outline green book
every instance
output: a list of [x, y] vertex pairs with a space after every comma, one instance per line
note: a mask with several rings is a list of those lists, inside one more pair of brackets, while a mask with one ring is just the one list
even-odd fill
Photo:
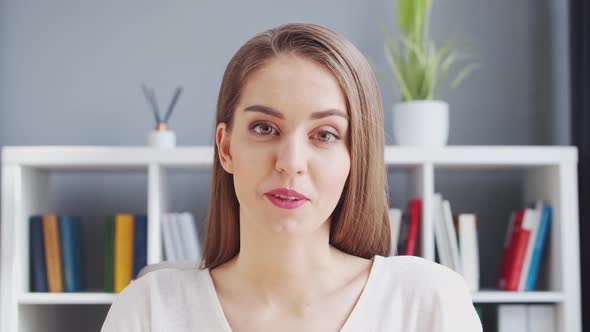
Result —
[[482, 307], [478, 305], [476, 305], [474, 306], [477, 313], [479, 317], [480, 321], [482, 321]]
[[104, 291], [108, 293], [114, 293], [114, 243], [115, 229], [114, 225], [115, 221], [115, 215], [111, 215], [106, 217], [105, 222], [105, 242], [104, 271]]

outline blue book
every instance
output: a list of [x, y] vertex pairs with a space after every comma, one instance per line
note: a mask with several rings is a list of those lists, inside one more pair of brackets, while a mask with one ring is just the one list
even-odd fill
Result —
[[134, 280], [140, 271], [147, 263], [147, 215], [140, 215], [136, 214], [134, 217], [134, 225], [133, 248], [133, 272], [132, 276]]
[[66, 215], [58, 215], [59, 225], [59, 233], [61, 249], [63, 272], [64, 288], [64, 292], [77, 292], [82, 290], [83, 286], [82, 276], [83, 272], [83, 251], [81, 235], [82, 235], [81, 221], [79, 217]]
[[85, 251], [83, 229], [82, 223], [80, 217], [75, 217], [76, 222], [74, 224], [75, 235], [74, 242], [74, 247], [78, 248], [75, 252], [74, 258], [75, 260], [75, 280], [78, 290], [86, 290], [86, 285], [85, 260], [84, 255]]
[[45, 256], [42, 220], [42, 216], [32, 216], [29, 218], [30, 222], [30, 267], [31, 291], [36, 292], [48, 292], [47, 276]]
[[544, 205], [541, 215], [538, 232], [536, 237], [532, 255], [531, 260], [529, 271], [527, 278], [526, 285], [526, 290], [530, 291], [534, 290], [537, 279], [542, 256], [543, 250], [549, 230], [552, 217], [552, 208], [548, 205]]

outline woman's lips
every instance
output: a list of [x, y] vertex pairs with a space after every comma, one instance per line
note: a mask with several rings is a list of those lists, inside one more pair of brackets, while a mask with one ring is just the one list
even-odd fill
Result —
[[279, 198], [270, 193], [266, 193], [265, 196], [268, 198], [271, 203], [280, 208], [288, 209], [292, 209], [299, 208], [309, 200], [304, 199], [292, 200]]

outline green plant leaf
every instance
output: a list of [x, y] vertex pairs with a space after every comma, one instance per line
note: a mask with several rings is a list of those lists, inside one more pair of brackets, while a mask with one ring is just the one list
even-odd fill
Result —
[[398, 24], [404, 34], [415, 40], [416, 42], [421, 43], [425, 34], [426, 22], [431, 5], [431, 0], [397, 0], [397, 16]]
[[426, 60], [425, 57], [425, 51], [423, 45], [420, 44], [413, 40], [403, 35], [399, 37], [401, 43], [407, 48], [408, 52], [408, 60], [410, 59], [410, 55], [414, 56], [418, 62], [420, 64], [424, 64]]
[[435, 46], [433, 42], [430, 42], [429, 44], [427, 56], [428, 61], [426, 67], [424, 83], [426, 85], [424, 94], [426, 98], [424, 99], [434, 99], [434, 89], [436, 84], [437, 76], [438, 62], [437, 51]]
[[392, 72], [399, 86], [401, 95], [403, 100], [411, 100], [411, 95], [407, 87], [401, 71], [400, 69], [401, 65], [399, 62], [399, 52], [394, 44], [386, 44], [384, 47], [385, 55]]
[[399, 37], [401, 43], [406, 49], [406, 66], [403, 68], [408, 88], [412, 94], [413, 99], [423, 99], [423, 94], [421, 92], [425, 74], [425, 69], [427, 60], [424, 48], [422, 45], [413, 40], [403, 35]]
[[457, 52], [456, 41], [447, 41], [438, 49], [433, 41], [427, 40], [427, 32], [431, 0], [397, 0], [397, 22], [402, 32], [395, 40], [390, 32], [383, 28], [386, 37], [385, 50], [387, 61], [398, 85], [403, 100], [426, 99], [432, 99], [442, 97], [444, 88], [448, 91], [457, 87], [477, 66], [469, 65], [464, 67], [450, 84], [446, 82], [451, 68], [458, 60], [463, 59], [463, 54]]
[[434, 63], [435, 63], [434, 73], [435, 77], [433, 83], [432, 90], [433, 98], [441, 98], [440, 87], [444, 84], [446, 77], [446, 71], [442, 69], [442, 64], [446, 56], [452, 52], [453, 43], [447, 40], [439, 50], [434, 49], [435, 55]]
[[455, 78], [452, 82], [450, 86], [449, 93], [452, 93], [464, 79], [470, 75], [474, 70], [480, 67], [481, 66], [477, 63], [471, 63], [463, 68], [461, 71], [459, 71]]
[[[443, 58], [441, 63], [439, 67], [439, 81], [441, 84], [446, 84], [446, 80], [451, 66], [458, 58], [458, 53], [455, 51], [449, 51]], [[445, 96], [448, 95], [448, 88], [444, 93], [441, 91]]]
[[415, 33], [414, 37], [418, 43], [422, 43], [425, 37], [426, 27], [426, 22], [428, 18], [431, 2], [430, 0], [416, 0], [415, 3]]
[[404, 33], [409, 35], [414, 31], [415, 21], [415, 0], [397, 0], [397, 18], [398, 24], [401, 29]]

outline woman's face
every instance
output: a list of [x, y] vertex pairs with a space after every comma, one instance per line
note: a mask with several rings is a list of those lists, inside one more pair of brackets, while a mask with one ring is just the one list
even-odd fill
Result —
[[[309, 233], [317, 229], [328, 220], [339, 200], [350, 169], [350, 157], [347, 140], [349, 127], [345, 98], [336, 80], [329, 71], [309, 60], [294, 56], [282, 56], [273, 59], [249, 75], [234, 114], [234, 125], [231, 132], [226, 131], [225, 123], [217, 127], [216, 138], [224, 168], [233, 175], [236, 194], [240, 204], [241, 228], [269, 230], [274, 233], [295, 234]], [[295, 201], [275, 196], [270, 192], [280, 188], [293, 190], [304, 196]], [[292, 197], [292, 192], [281, 192]]]

